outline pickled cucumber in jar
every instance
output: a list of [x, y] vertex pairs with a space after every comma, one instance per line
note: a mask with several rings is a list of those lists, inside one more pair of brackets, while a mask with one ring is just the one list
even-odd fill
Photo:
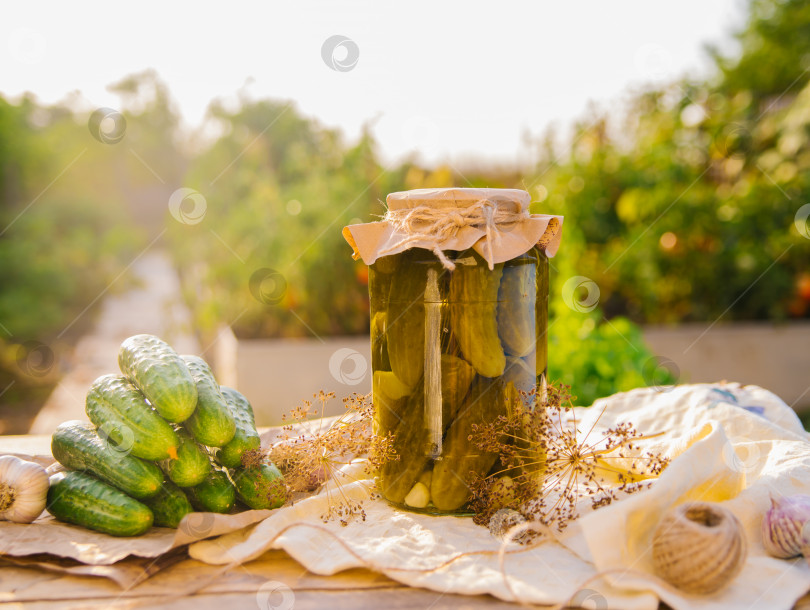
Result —
[[[369, 263], [370, 330], [372, 370], [373, 434], [391, 436], [397, 457], [381, 466], [377, 482], [382, 496], [397, 507], [434, 514], [469, 515], [470, 481], [496, 474], [499, 456], [480, 450], [471, 439], [477, 427], [541, 404], [546, 392], [549, 267], [547, 257], [555, 255], [561, 239], [562, 217], [530, 213], [531, 194], [519, 189], [443, 188], [393, 192], [386, 197], [387, 210], [381, 221], [344, 227], [343, 233], [355, 256]], [[519, 451], [532, 456], [533, 465], [544, 462], [539, 448], [521, 446]], [[516, 443], [507, 436], [501, 443]]]
[[407, 509], [439, 514], [465, 514], [470, 491], [467, 486], [474, 472], [484, 476], [495, 466], [497, 455], [482, 453], [469, 439], [473, 424], [488, 423], [509, 411], [509, 401], [532, 401], [539, 382], [545, 383], [545, 332], [547, 324], [547, 258], [536, 249], [489, 269], [483, 257], [471, 250], [453, 253], [456, 269], [450, 272], [441, 266], [432, 252], [416, 248], [385, 258], [370, 266], [371, 329], [375, 434], [393, 434], [397, 458], [383, 465], [377, 483], [384, 498]]

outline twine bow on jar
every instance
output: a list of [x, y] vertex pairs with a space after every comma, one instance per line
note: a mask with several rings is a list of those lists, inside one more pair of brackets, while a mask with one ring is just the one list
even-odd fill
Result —
[[420, 248], [432, 251], [444, 267], [451, 271], [455, 269], [454, 254], [472, 248], [486, 261], [490, 271], [497, 264], [523, 254], [536, 246], [548, 257], [554, 257], [560, 243], [563, 217], [554, 215], [532, 214], [528, 211], [532, 199], [528, 191], [516, 189], [484, 188], [454, 188], [420, 189], [390, 193], [386, 198], [387, 210], [381, 221], [350, 225], [343, 228], [343, 235], [353, 250], [352, 258], [361, 259], [368, 265], [374, 264], [377, 259], [413, 248]]
[[443, 243], [454, 238], [462, 228], [471, 226], [485, 231], [486, 252], [485, 256], [490, 270], [494, 268], [493, 246], [500, 243], [501, 231], [530, 216], [518, 203], [508, 202], [496, 202], [486, 199], [481, 199], [466, 207], [452, 208], [438, 208], [422, 205], [407, 209], [388, 210], [382, 220], [391, 225], [397, 233], [405, 235], [402, 239], [379, 252], [380, 257], [405, 248], [419, 241], [420, 246], [431, 249], [445, 268], [452, 271], [456, 268], [454, 262], [447, 257], [441, 247]]

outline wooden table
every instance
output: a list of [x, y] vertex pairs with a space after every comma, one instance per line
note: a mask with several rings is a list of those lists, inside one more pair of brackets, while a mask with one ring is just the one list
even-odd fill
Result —
[[[22, 607], [39, 609], [70, 608], [169, 608], [173, 610], [288, 609], [303, 610], [312, 609], [405, 608], [457, 608], [515, 609], [515, 605], [506, 603], [489, 596], [462, 596], [408, 587], [370, 570], [353, 569], [328, 577], [312, 574], [282, 551], [269, 551], [257, 559], [224, 573], [219, 566], [213, 566], [190, 559], [182, 549], [166, 561], [172, 563], [147, 580], [131, 588], [123, 588], [105, 577], [69, 575], [43, 569], [14, 565], [14, 558], [0, 558], [0, 610]], [[32, 455], [49, 455], [50, 435], [27, 435], [23, 436], [0, 436], [0, 453], [22, 453]], [[174, 597], [179, 589], [208, 582], [203, 588], [190, 596]], [[145, 564], [143, 559], [129, 558], [122, 561], [139, 570]]]

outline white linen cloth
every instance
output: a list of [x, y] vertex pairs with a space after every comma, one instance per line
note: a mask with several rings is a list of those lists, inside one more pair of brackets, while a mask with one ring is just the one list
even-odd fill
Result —
[[[474, 594], [488, 593], [505, 600], [552, 604], [572, 600], [587, 607], [655, 610], [660, 599], [676, 610], [789, 609], [810, 587], [810, 568], [803, 559], [783, 560], [766, 555], [759, 528], [772, 495], [810, 494], [810, 439], [793, 410], [773, 394], [759, 387], [725, 383], [688, 385], [662, 389], [644, 388], [598, 400], [592, 407], [575, 409], [580, 430], [600, 432], [620, 422], [630, 422], [643, 434], [663, 433], [642, 446], [671, 456], [672, 462], [652, 487], [594, 511], [584, 500], [580, 516], [560, 538], [530, 549], [510, 544], [504, 565], [508, 588], [496, 555], [502, 543], [469, 518], [437, 517], [400, 511], [380, 499], [364, 499], [366, 521], [354, 520], [346, 526], [321, 520], [330, 495], [325, 492], [278, 510], [257, 525], [220, 537], [194, 543], [189, 550], [192, 557], [215, 565], [248, 560], [271, 548], [282, 548], [313, 573], [327, 575], [355, 567], [369, 567], [405, 584], [445, 593]], [[749, 549], [746, 565], [731, 586], [712, 596], [683, 595], [636, 573], [652, 574], [650, 547], [652, 533], [663, 512], [684, 501], [697, 499], [720, 502], [735, 514], [744, 527]], [[355, 498], [368, 498], [369, 481], [357, 481], [344, 486], [343, 491]], [[612, 570], [610, 574], [593, 578], [603, 570]]]

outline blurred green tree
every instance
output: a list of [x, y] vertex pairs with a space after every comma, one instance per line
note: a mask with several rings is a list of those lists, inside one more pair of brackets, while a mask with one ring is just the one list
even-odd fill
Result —
[[634, 97], [624, 121], [612, 131], [606, 116], [591, 116], [577, 127], [569, 153], [557, 164], [555, 151], [547, 150], [537, 170], [535, 194], [545, 210], [561, 213], [584, 233], [584, 245], [578, 254], [578, 273], [593, 279], [600, 287], [606, 316], [627, 315], [637, 322], [664, 323], [726, 319], [755, 320], [807, 317], [810, 313], [810, 240], [799, 219], [801, 206], [810, 200], [810, 85], [807, 68], [799, 67], [807, 56], [808, 37], [780, 34], [788, 26], [800, 33], [810, 28], [810, 13], [803, 2], [756, 2], [749, 25], [741, 35], [742, 56], [735, 61], [718, 58], [718, 80], [707, 82], [679, 81], [665, 87], [640, 92]]
[[143, 236], [131, 223], [117, 185], [111, 180], [113, 161], [109, 146], [93, 139], [87, 127], [87, 115], [72, 108], [70, 101], [52, 106], [41, 106], [29, 95], [14, 103], [0, 97], [0, 287], [0, 432], [27, 432], [27, 425], [58, 378], [61, 353], [92, 321], [92, 311], [87, 311], [101, 292], [113, 287], [109, 283], [119, 275], [122, 264], [132, 258]]
[[741, 92], [750, 92], [759, 107], [759, 101], [769, 105], [777, 99], [794, 95], [810, 81], [810, 5], [804, 0], [752, 0], [749, 5], [749, 16], [747, 25], [735, 36], [741, 50], [740, 55], [726, 56], [713, 46], [708, 47], [720, 70], [721, 78], [719, 90], [730, 97]]
[[[397, 189], [398, 172], [388, 172], [378, 162], [373, 139], [367, 131], [352, 147], [344, 144], [339, 134], [299, 115], [292, 103], [242, 100], [238, 109], [229, 111], [219, 103], [211, 104], [210, 113], [224, 135], [198, 156], [186, 182], [206, 197], [206, 216], [195, 226], [173, 223], [174, 253], [184, 274], [187, 296], [195, 306], [197, 323], [202, 333], [215, 333], [217, 325], [229, 322], [241, 337], [303, 336], [368, 332], [367, 269], [353, 260], [340, 232], [344, 225], [368, 220], [370, 215], [384, 213], [382, 199], [388, 191]], [[268, 288], [261, 280], [275, 277], [275, 286]]]

